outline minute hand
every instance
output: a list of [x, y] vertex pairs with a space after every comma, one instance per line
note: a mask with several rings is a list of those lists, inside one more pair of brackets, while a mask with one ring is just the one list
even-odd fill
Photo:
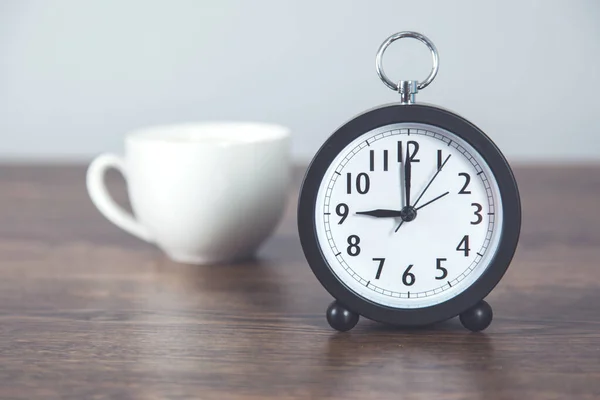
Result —
[[409, 155], [408, 146], [407, 147], [406, 157], [404, 163], [404, 173], [405, 195], [406, 197], [405, 202], [405, 206], [410, 206], [411, 192], [411, 177], [412, 173], [411, 160]]

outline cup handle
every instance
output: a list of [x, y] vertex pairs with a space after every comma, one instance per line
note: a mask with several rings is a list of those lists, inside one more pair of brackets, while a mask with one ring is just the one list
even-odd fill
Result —
[[134, 216], [127, 212], [112, 199], [105, 185], [104, 178], [106, 171], [111, 168], [118, 170], [123, 176], [127, 180], [126, 170], [124, 160], [120, 157], [114, 154], [102, 154], [93, 160], [89, 166], [87, 171], [86, 182], [88, 192], [91, 199], [94, 204], [103, 215], [111, 222], [127, 232], [147, 242], [153, 242], [150, 234], [145, 227], [135, 220]]

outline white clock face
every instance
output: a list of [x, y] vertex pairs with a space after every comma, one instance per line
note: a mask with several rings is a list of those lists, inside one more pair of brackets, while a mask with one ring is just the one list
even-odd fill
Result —
[[317, 194], [315, 220], [318, 240], [324, 256], [334, 274], [352, 291], [364, 298], [381, 305], [406, 309], [433, 306], [458, 295], [475, 282], [487, 268], [498, 248], [503, 218], [499, 188], [491, 170], [483, 158], [466, 142], [450, 132], [434, 126], [414, 123], [399, 123], [385, 126], [366, 133], [349, 144], [333, 161], [324, 176]]

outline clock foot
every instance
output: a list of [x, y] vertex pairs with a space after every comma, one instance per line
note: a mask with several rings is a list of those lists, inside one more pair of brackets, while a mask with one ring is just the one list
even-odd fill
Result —
[[347, 331], [353, 328], [357, 323], [359, 319], [359, 315], [347, 309], [338, 302], [334, 300], [329, 306], [326, 313], [327, 320], [331, 327], [336, 330], [343, 332]]
[[460, 314], [460, 320], [462, 324], [465, 328], [470, 330], [474, 332], [478, 332], [483, 330], [487, 328], [490, 324], [492, 320], [493, 316], [493, 312], [491, 306], [486, 302], [482, 300], [477, 304], [468, 310]]

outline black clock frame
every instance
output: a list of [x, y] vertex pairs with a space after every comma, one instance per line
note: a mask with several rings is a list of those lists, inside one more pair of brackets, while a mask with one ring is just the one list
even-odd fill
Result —
[[[500, 151], [487, 135], [476, 126], [465, 119], [445, 109], [425, 104], [389, 104], [370, 110], [350, 120], [329, 137], [316, 154], [307, 171], [301, 188], [298, 207], [298, 227], [301, 244], [306, 258], [314, 274], [327, 291], [340, 303], [353, 312], [375, 321], [401, 326], [421, 326], [450, 319], [472, 308], [484, 299], [499, 282], [508, 268], [516, 249], [520, 232], [521, 220], [520, 198], [516, 181], [508, 163]], [[451, 132], [470, 144], [487, 162], [497, 182], [502, 200], [503, 220], [499, 245], [495, 255], [484, 273], [470, 286], [460, 294], [440, 304], [418, 309], [400, 309], [377, 304], [357, 294], [349, 288], [333, 273], [322, 252], [317, 239], [315, 215], [316, 199], [321, 182], [328, 168], [338, 154], [350, 143], [358, 137], [379, 127], [402, 122], [424, 123], [442, 128]]]

